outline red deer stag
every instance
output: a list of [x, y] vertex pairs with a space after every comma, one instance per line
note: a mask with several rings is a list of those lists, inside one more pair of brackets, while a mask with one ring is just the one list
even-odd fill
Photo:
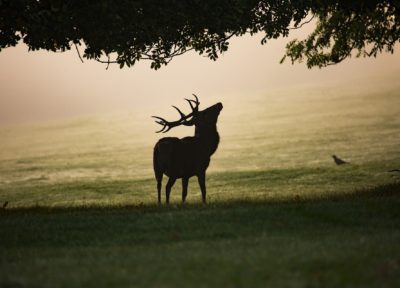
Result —
[[157, 133], [161, 132], [166, 133], [172, 128], [182, 125], [189, 126], [195, 125], [195, 135], [192, 137], [185, 137], [180, 139], [175, 137], [165, 137], [159, 140], [154, 148], [153, 161], [155, 176], [157, 181], [158, 203], [161, 204], [161, 188], [163, 173], [169, 177], [166, 187], [166, 203], [169, 204], [169, 200], [171, 189], [177, 179], [182, 178], [182, 204], [186, 200], [189, 178], [193, 176], [197, 176], [201, 191], [203, 203], [206, 203], [206, 193], [205, 174], [210, 162], [210, 157], [217, 149], [219, 142], [219, 136], [216, 125], [219, 114], [223, 107], [222, 103], [218, 103], [202, 111], [198, 109], [200, 103], [196, 95], [193, 94], [195, 100], [189, 99], [185, 99], [189, 104], [192, 110], [190, 114], [186, 115], [180, 110], [174, 106], [180, 115], [180, 119], [176, 121], [170, 122], [160, 117], [152, 116], [158, 120], [155, 122], [163, 126]]

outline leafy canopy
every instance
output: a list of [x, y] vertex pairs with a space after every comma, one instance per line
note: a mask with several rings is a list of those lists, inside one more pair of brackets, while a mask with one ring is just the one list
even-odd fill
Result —
[[316, 0], [184, 0], [0, 0], [0, 51], [7, 47], [14, 46], [21, 40], [32, 50], [64, 51], [77, 48], [78, 54], [82, 49], [82, 57], [105, 63], [118, 63], [121, 67], [134, 65], [138, 61], [146, 59], [151, 61], [151, 68], [156, 69], [168, 64], [174, 57], [193, 50], [214, 60], [222, 53], [228, 50], [230, 37], [247, 34], [263, 33], [262, 44], [267, 43], [269, 39], [288, 36], [290, 29], [298, 29], [312, 20], [316, 21], [316, 28], [306, 39], [289, 41], [283, 60], [289, 58], [292, 62], [305, 61], [308, 67], [322, 67], [340, 62], [349, 57], [356, 51], [356, 56], [374, 56], [383, 51], [393, 52], [394, 47], [400, 36], [400, 1]]

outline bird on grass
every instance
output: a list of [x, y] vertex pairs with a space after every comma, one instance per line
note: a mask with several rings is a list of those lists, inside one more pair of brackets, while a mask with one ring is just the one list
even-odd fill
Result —
[[386, 172], [391, 173], [391, 177], [393, 177], [398, 178], [400, 175], [400, 169], [393, 169]]
[[3, 204], [3, 209], [6, 208], [9, 202], [7, 201], [6, 200]]
[[335, 164], [340, 165], [347, 164], [349, 163], [339, 158], [335, 155], [332, 155], [333, 161], [334, 159]]

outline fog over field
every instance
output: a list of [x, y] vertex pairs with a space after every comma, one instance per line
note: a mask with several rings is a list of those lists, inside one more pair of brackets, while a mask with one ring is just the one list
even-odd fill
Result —
[[[260, 44], [262, 35], [240, 37], [232, 39], [229, 50], [215, 62], [192, 52], [176, 58], [167, 66], [157, 71], [149, 69], [150, 63], [143, 61], [131, 68], [121, 70], [116, 66], [111, 66], [107, 71], [105, 65], [96, 62], [88, 61], [81, 63], [75, 50], [64, 53], [36, 52], [28, 52], [27, 47], [22, 44], [15, 48], [4, 49], [0, 54], [0, 126], [46, 122], [103, 113], [116, 112], [143, 113], [147, 115], [160, 114], [165, 115], [171, 111], [170, 105], [186, 105], [181, 99], [195, 93], [202, 99], [202, 107], [220, 101], [236, 104], [242, 110], [241, 103], [250, 101], [254, 95], [271, 95], [277, 90], [292, 93], [306, 87], [312, 88], [327, 85], [331, 87], [349, 86], [358, 89], [373, 87], [377, 84], [388, 85], [394, 84], [400, 71], [400, 55], [397, 50], [395, 54], [384, 53], [375, 58], [351, 58], [338, 65], [309, 70], [304, 63], [292, 65], [288, 62], [279, 64], [289, 40], [295, 38], [303, 38], [311, 31], [312, 25], [300, 31], [293, 31], [288, 38], [272, 40], [265, 45]], [[241, 111], [226, 108], [224, 114], [237, 114]], [[326, 96], [331, 97], [328, 90]]]
[[[300, 194], [314, 196], [318, 193], [342, 192], [387, 183], [393, 180], [386, 171], [398, 167], [400, 156], [398, 145], [400, 141], [400, 85], [382, 86], [377, 81], [352, 85], [318, 85], [310, 87], [280, 89], [248, 95], [246, 99], [228, 98], [222, 99], [224, 106], [218, 123], [221, 139], [219, 148], [213, 157], [208, 173], [256, 173], [260, 171], [272, 179], [252, 180], [252, 184], [263, 183], [260, 187], [243, 186], [244, 190], [232, 189], [231, 174], [221, 183], [211, 181], [210, 195], [215, 192], [214, 198], [268, 197]], [[50, 197], [42, 198], [42, 191], [48, 190], [51, 185], [55, 187], [88, 181], [100, 185], [81, 191], [78, 187], [62, 188], [63, 204], [110, 201], [120, 196], [114, 192], [101, 193], [101, 184], [105, 181], [114, 188], [122, 185], [123, 197], [117, 201], [153, 202], [155, 197], [152, 162], [152, 149], [156, 141], [164, 135], [175, 136], [193, 135], [193, 127], [178, 127], [165, 134], [153, 133], [159, 128], [150, 117], [152, 109], [145, 108], [141, 111], [112, 112], [44, 123], [0, 128], [0, 182], [3, 186], [0, 193], [4, 199], [14, 199], [11, 205], [30, 205], [35, 202], [47, 205], [61, 204]], [[331, 154], [337, 154], [351, 163], [350, 167], [335, 170]], [[155, 113], [171, 119], [177, 116], [177, 112], [167, 105]], [[197, 200], [198, 188], [194, 183], [188, 199]], [[303, 176], [293, 182], [288, 180], [293, 171], [300, 171]], [[175, 104], [189, 111], [184, 99], [178, 99]], [[140, 181], [147, 180], [129, 184], [116, 184], [111, 181]], [[180, 184], [176, 186], [172, 197], [179, 197]], [[214, 102], [206, 97], [202, 103], [206, 106]], [[275, 170], [283, 174], [275, 180]], [[224, 179], [225, 174], [221, 174], [216, 179]]]

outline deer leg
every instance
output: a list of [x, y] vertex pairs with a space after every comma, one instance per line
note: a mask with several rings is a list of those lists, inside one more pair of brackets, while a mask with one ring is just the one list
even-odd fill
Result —
[[188, 189], [188, 186], [189, 178], [182, 178], [182, 203], [185, 203], [186, 198]]
[[169, 200], [171, 189], [174, 184], [176, 180], [176, 178], [170, 177], [166, 186], [166, 203], [169, 204]]
[[198, 176], [198, 180], [202, 195], [202, 200], [203, 204], [206, 204], [206, 193], [205, 176], [205, 172], [201, 172]]
[[161, 204], [161, 192], [162, 182], [163, 174], [159, 175], [157, 175], [157, 184], [158, 200], [158, 204]]

